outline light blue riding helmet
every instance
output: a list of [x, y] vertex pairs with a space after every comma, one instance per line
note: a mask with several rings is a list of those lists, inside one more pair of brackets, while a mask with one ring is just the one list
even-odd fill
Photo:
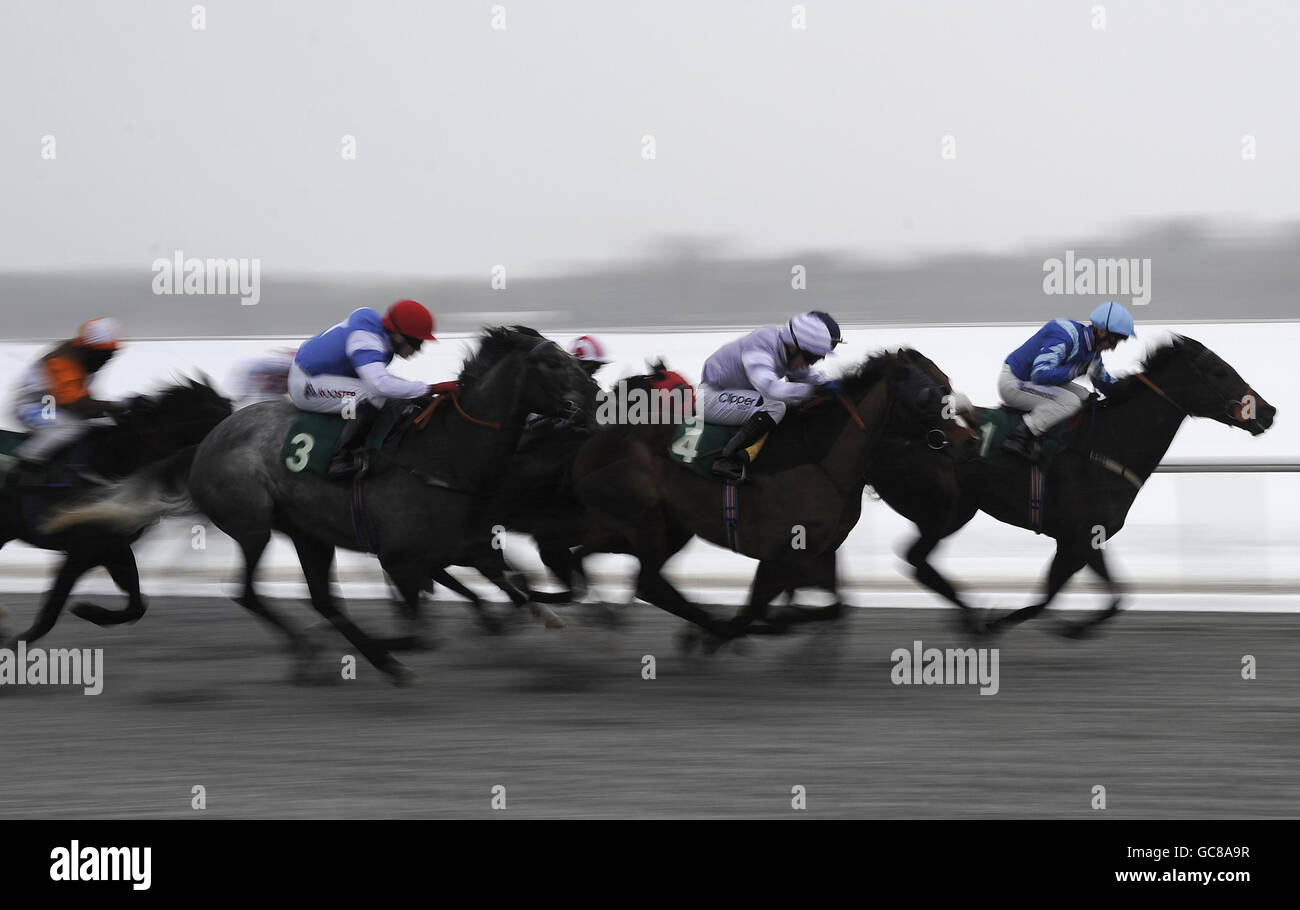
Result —
[[1090, 316], [1090, 320], [1093, 325], [1126, 337], [1136, 337], [1133, 317], [1125, 307], [1112, 300], [1097, 307]]

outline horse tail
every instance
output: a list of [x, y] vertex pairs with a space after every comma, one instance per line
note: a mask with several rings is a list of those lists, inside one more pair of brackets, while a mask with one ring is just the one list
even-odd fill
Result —
[[133, 533], [165, 517], [191, 514], [197, 510], [188, 490], [188, 478], [198, 445], [188, 447], [125, 478], [104, 488], [89, 499], [56, 511], [41, 527], [42, 532], [50, 534], [89, 524], [105, 527], [119, 533]]

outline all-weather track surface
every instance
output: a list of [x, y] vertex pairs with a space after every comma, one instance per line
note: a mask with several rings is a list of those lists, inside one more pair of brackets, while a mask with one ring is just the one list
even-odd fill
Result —
[[[72, 688], [0, 686], [0, 817], [461, 817], [1243, 817], [1300, 816], [1299, 618], [1286, 615], [1139, 613], [1122, 615], [1093, 640], [1071, 641], [1052, 635], [1049, 619], [974, 645], [999, 648], [999, 692], [981, 697], [977, 686], [894, 685], [890, 655], [895, 648], [964, 646], [947, 610], [855, 610], [836, 623], [804, 628], [787, 638], [753, 638], [745, 652], [683, 655], [677, 642], [684, 623], [648, 606], [627, 607], [618, 628], [597, 621], [601, 607], [568, 607], [569, 629], [549, 632], [522, 615], [504, 636], [488, 637], [456, 603], [429, 604], [438, 648], [403, 658], [420, 674], [416, 686], [396, 689], [362, 661], [356, 680], [307, 685], [290, 682], [292, 662], [260, 622], [225, 599], [153, 598], [148, 615], [135, 626], [98, 629], [68, 615], [40, 647], [104, 648], [104, 690], [96, 697]], [[347, 644], [330, 629], [319, 632], [321, 673], [337, 678]], [[370, 631], [393, 631], [389, 604], [352, 602], [351, 613]], [[31, 618], [34, 597], [8, 597], [9, 631]], [[278, 602], [300, 624], [316, 619], [301, 603]], [[195, 785], [206, 788], [207, 809], [190, 808]], [[1244, 655], [1257, 659], [1257, 679], [1242, 679]], [[1105, 786], [1106, 810], [1092, 809], [1093, 787]], [[790, 806], [796, 785], [806, 789], [806, 811]], [[656, 679], [643, 679], [644, 656], [654, 655]], [[497, 785], [505, 787], [505, 810], [490, 805]]]

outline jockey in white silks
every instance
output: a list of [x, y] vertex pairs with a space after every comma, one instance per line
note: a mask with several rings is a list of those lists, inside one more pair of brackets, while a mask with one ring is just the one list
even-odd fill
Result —
[[747, 448], [765, 435], [784, 417], [788, 404], [802, 402], [812, 397], [828, 380], [813, 366], [842, 342], [839, 326], [828, 313], [814, 311], [793, 317], [785, 325], [761, 327], [724, 345], [706, 360], [696, 403], [705, 422], [740, 427], [724, 446], [712, 469], [714, 474], [733, 480], [743, 480], [748, 459]]

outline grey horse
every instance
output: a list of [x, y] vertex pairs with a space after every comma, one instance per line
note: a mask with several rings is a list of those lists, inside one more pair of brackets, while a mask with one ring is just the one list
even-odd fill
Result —
[[369, 662], [400, 684], [411, 676], [384, 643], [359, 630], [330, 591], [330, 574], [336, 548], [374, 552], [400, 595], [409, 616], [417, 615], [420, 592], [432, 565], [449, 565], [464, 548], [467, 537], [489, 533], [491, 518], [483, 508], [508, 468], [528, 413], [571, 415], [593, 407], [594, 383], [571, 356], [530, 328], [498, 327], [485, 330], [478, 349], [462, 366], [459, 394], [428, 405], [419, 420], [399, 422], [360, 483], [287, 470], [281, 446], [298, 413], [289, 402], [267, 402], [240, 410], [215, 429], [195, 452], [188, 477], [188, 497], [170, 497], [137, 484], [110, 493], [98, 503], [73, 510], [59, 519], [63, 523], [140, 524], [197, 507], [238, 544], [244, 556], [242, 595], [236, 601], [283, 633], [302, 658], [313, 653], [305, 635], [292, 627], [260, 598], [253, 585], [257, 566], [274, 530], [287, 535], [296, 548], [315, 609], [336, 627]]

